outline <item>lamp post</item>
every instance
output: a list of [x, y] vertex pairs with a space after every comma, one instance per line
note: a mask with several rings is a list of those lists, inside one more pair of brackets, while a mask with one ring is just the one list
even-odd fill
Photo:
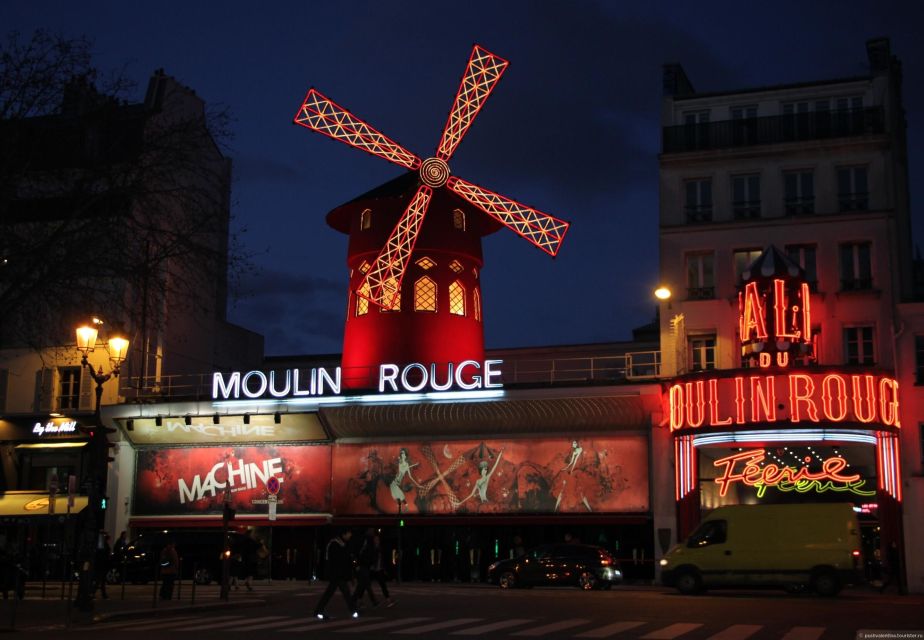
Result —
[[116, 431], [102, 424], [100, 408], [104, 383], [112, 378], [118, 377], [121, 365], [127, 356], [129, 340], [117, 331], [111, 329], [108, 341], [105, 347], [109, 355], [110, 372], [105, 374], [101, 365], [96, 370], [87, 358], [96, 349], [99, 328], [104, 323], [95, 317], [92, 322], [82, 325], [76, 329], [76, 348], [82, 354], [81, 363], [96, 384], [95, 392], [96, 400], [92, 425], [82, 429], [89, 437], [89, 457], [86, 484], [89, 505], [82, 514], [83, 527], [78, 558], [80, 562], [78, 594], [75, 603], [79, 610], [87, 612], [93, 609], [95, 555], [99, 532], [103, 525], [109, 458], [109, 444], [107, 433]]

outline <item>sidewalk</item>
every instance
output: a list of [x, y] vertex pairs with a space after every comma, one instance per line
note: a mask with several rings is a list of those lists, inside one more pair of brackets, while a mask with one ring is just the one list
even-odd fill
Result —
[[[112, 585], [108, 590], [109, 599], [102, 599], [97, 593], [93, 612], [88, 613], [77, 610], [72, 604], [68, 607], [68, 586], [65, 585], [63, 599], [61, 583], [47, 583], [43, 598], [41, 583], [29, 582], [26, 588], [25, 598], [21, 600], [8, 599], [0, 601], [0, 631], [24, 630], [42, 627], [53, 627], [85, 625], [100, 621], [149, 615], [153, 612], [182, 612], [258, 606], [265, 604], [266, 597], [260, 595], [271, 587], [274, 592], [284, 589], [305, 588], [305, 583], [290, 583], [256, 584], [253, 592], [231, 590], [227, 602], [219, 599], [220, 589], [218, 585], [196, 586], [194, 600], [192, 585], [185, 581], [181, 588], [174, 588], [174, 599], [166, 602], [155, 598], [154, 585], [126, 585], [123, 599], [121, 585]], [[75, 583], [71, 598], [77, 596]]]

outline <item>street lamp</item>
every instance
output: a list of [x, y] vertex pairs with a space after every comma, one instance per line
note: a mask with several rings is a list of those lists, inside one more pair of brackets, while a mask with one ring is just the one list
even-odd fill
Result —
[[655, 297], [661, 301], [665, 301], [670, 299], [672, 294], [671, 290], [665, 286], [661, 285], [663, 286], [658, 287], [654, 292]]
[[101, 365], [96, 370], [87, 358], [97, 347], [99, 329], [103, 322], [97, 318], [93, 318], [91, 323], [83, 324], [76, 329], [76, 348], [82, 354], [81, 363], [96, 384], [96, 401], [92, 426], [81, 429], [90, 436], [87, 486], [88, 506], [83, 515], [83, 530], [79, 558], [80, 562], [78, 594], [75, 604], [81, 611], [92, 611], [94, 590], [93, 581], [97, 539], [103, 525], [104, 507], [102, 503], [106, 493], [110, 444], [106, 435], [116, 430], [104, 426], [101, 419], [100, 408], [104, 383], [114, 377], [118, 377], [121, 366], [127, 356], [130, 341], [118, 330], [110, 330], [105, 348], [109, 354], [110, 371], [105, 374]]

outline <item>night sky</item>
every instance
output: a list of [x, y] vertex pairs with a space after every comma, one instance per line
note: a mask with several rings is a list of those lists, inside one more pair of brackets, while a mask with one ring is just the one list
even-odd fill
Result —
[[[863, 75], [868, 71], [865, 40], [887, 35], [904, 65], [904, 101], [908, 116], [912, 205], [920, 204], [924, 139], [924, 43], [920, 33], [924, 12], [912, 2], [655, 3], [518, 1], [300, 2], [44, 2], [37, 0], [7, 0], [0, 5], [0, 29], [30, 32], [36, 28], [92, 39], [98, 68], [121, 71], [138, 84], [130, 98], [141, 101], [150, 73], [161, 67], [213, 105], [227, 105], [234, 116], [230, 154], [234, 161], [233, 214], [243, 245], [252, 253], [259, 272], [246, 278], [230, 311], [231, 320], [265, 335], [267, 355], [339, 353], [346, 305], [346, 238], [324, 224], [328, 210], [404, 172], [400, 168], [290, 123], [311, 85], [423, 158], [432, 156], [472, 46], [475, 42], [512, 63], [450, 163], [455, 174], [573, 223], [558, 258], [552, 259], [506, 229], [485, 238], [482, 276], [486, 346], [501, 347], [588, 343], [631, 339], [631, 328], [653, 320], [657, 268], [658, 162], [662, 63], [681, 62], [698, 92]], [[915, 240], [922, 245], [924, 221], [915, 216]]]

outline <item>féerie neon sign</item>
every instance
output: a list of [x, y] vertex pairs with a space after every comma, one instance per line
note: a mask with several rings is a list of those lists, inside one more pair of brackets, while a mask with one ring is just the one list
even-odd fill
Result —
[[806, 466], [799, 467], [781, 466], [772, 463], [761, 465], [767, 458], [764, 448], [737, 453], [715, 461], [713, 465], [722, 470], [722, 475], [714, 480], [720, 487], [720, 496], [725, 496], [732, 485], [737, 482], [757, 488], [757, 497], [763, 497], [767, 489], [771, 487], [784, 492], [794, 491], [798, 493], [817, 492], [848, 492], [863, 496], [874, 496], [876, 491], [864, 490], [865, 480], [858, 474], [843, 474], [848, 462], [840, 456], [824, 459], [821, 471], [812, 471]]
[[672, 384], [668, 390], [670, 431], [758, 423], [773, 423], [785, 421], [795, 424], [803, 422], [835, 422], [872, 423], [900, 428], [898, 382], [892, 378], [874, 374], [808, 373], [791, 373], [782, 375], [759, 375], [706, 378]]

